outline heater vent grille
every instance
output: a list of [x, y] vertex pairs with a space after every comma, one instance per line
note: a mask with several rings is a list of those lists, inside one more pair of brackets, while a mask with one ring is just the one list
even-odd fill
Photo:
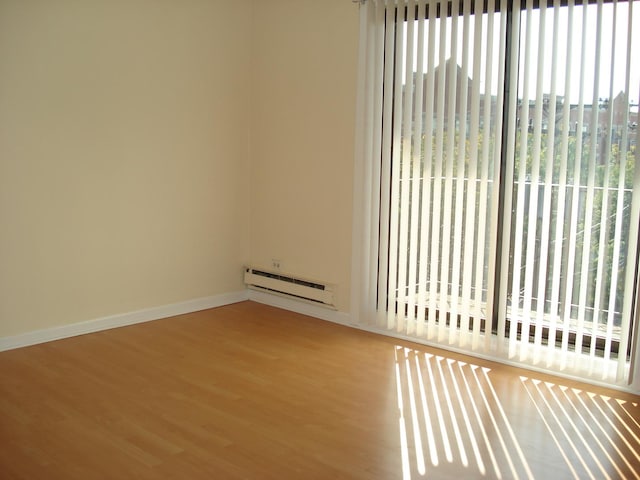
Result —
[[330, 285], [269, 271], [262, 269], [247, 267], [245, 271], [244, 279], [249, 288], [271, 292], [329, 306], [334, 306], [333, 290]]

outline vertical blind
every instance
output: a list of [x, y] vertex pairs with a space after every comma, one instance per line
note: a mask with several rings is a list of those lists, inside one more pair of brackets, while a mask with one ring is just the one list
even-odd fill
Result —
[[360, 221], [356, 224], [362, 261], [356, 263], [360, 319], [383, 329], [435, 344], [621, 385], [629, 379], [637, 282], [640, 169], [637, 165], [639, 75], [632, 59], [640, 56], [639, 7], [632, 1], [584, 3], [572, 0], [509, 1], [370, 0], [361, 8], [360, 69], [363, 78], [359, 101], [361, 124], [357, 166]]

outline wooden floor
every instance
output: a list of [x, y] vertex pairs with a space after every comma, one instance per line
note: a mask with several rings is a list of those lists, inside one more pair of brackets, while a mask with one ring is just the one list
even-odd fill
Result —
[[249, 302], [0, 353], [0, 479], [271, 479], [532, 478], [549, 480], [567, 478], [640, 478], [640, 398], [469, 358], [351, 329]]

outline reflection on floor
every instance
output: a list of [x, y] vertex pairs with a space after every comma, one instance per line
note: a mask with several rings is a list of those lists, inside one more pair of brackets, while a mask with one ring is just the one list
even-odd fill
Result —
[[438, 478], [463, 474], [465, 478], [483, 477], [503, 479], [522, 478], [583, 478], [601, 479], [640, 478], [640, 428], [637, 403], [591, 392], [588, 386], [566, 386], [556, 379], [537, 379], [535, 375], [506, 377], [503, 372], [494, 375], [492, 368], [438, 354], [428, 353], [428, 349], [395, 346], [397, 394], [403, 478]]

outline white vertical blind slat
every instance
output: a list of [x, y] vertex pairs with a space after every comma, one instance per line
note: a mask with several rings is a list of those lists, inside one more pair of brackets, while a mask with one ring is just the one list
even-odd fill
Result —
[[[432, 221], [436, 219], [435, 212], [432, 216], [431, 191], [435, 189], [436, 180], [434, 180], [436, 174], [434, 165], [437, 160], [432, 157], [433, 151], [434, 128], [433, 119], [436, 112], [434, 103], [435, 85], [436, 35], [436, 15], [430, 15], [428, 25], [429, 34], [428, 38], [427, 85], [426, 95], [427, 101], [425, 111], [426, 124], [425, 131], [425, 171], [424, 176], [427, 187], [423, 193], [422, 226], [430, 225], [430, 229], [423, 228], [423, 236], [424, 240], [421, 245], [421, 279], [425, 279], [421, 283], [421, 291], [428, 291], [428, 323], [427, 338], [431, 339], [435, 333], [437, 312], [435, 299], [437, 295], [437, 271], [432, 268], [438, 255], [437, 250], [432, 243], [434, 228]], [[437, 8], [438, 3], [434, 1], [429, 3], [429, 13]], [[436, 197], [434, 192], [433, 199], [433, 210], [435, 210], [435, 201]]]
[[[576, 336], [575, 350], [581, 353], [585, 330], [588, 288], [593, 278], [589, 271], [591, 256], [590, 248], [593, 225], [593, 214], [595, 187], [596, 148], [592, 145], [598, 134], [598, 108], [591, 108], [590, 130], [589, 134], [592, 144], [589, 153], [589, 168], [587, 180], [587, 186], [582, 257], [581, 276], [578, 315], [578, 326]], [[594, 81], [591, 107], [599, 105], [599, 98], [598, 93], [599, 89], [602, 33], [602, 0], [598, 0], [597, 7], [596, 47], [595, 58]]]
[[417, 9], [417, 30], [416, 69], [415, 80], [416, 86], [415, 102], [414, 117], [413, 148], [412, 162], [413, 166], [412, 177], [412, 199], [410, 260], [409, 264], [410, 270], [409, 274], [410, 300], [408, 306], [408, 311], [411, 315], [416, 310], [416, 335], [424, 336], [424, 294], [420, 302], [420, 292], [424, 291], [424, 283], [421, 284], [418, 258], [421, 246], [419, 231], [420, 223], [421, 191], [425, 183], [421, 161], [422, 156], [423, 118], [420, 107], [424, 104], [424, 72], [425, 18], [425, 2], [419, 2]]
[[[393, 116], [393, 68], [395, 53], [395, 27], [393, 9], [381, 7], [380, 14], [384, 14], [385, 36], [383, 61], [385, 61], [384, 70], [383, 90], [382, 143], [381, 174], [380, 207], [380, 220], [379, 224], [380, 236], [378, 272], [378, 312], [386, 312], [389, 303], [387, 290], [388, 278], [388, 270], [387, 265], [391, 265], [390, 244], [390, 232], [385, 226], [390, 224], [391, 216], [389, 205], [391, 200], [391, 157], [393, 138], [392, 134]], [[379, 326], [387, 326], [386, 316], [378, 315]]]
[[[633, 313], [632, 309], [633, 289], [635, 270], [632, 266], [637, 264], [638, 240], [638, 223], [632, 220], [638, 218], [640, 209], [639, 195], [634, 190], [630, 207], [632, 221], [630, 226], [629, 239], [626, 252], [627, 258], [624, 281], [625, 285], [621, 315], [621, 330], [623, 334], [620, 339], [616, 373], [616, 380], [620, 381], [624, 379], [626, 372], [626, 354], [630, 341], [624, 333], [630, 331], [630, 323]], [[633, 19], [634, 0], [628, 3], [627, 44], [625, 91], [625, 100], [627, 104], [631, 91], [630, 77], [631, 63], [631, 56], [634, 26]], [[636, 188], [640, 183], [640, 168], [638, 168], [638, 160], [637, 145], [640, 145], [640, 129], [636, 128], [636, 144], [634, 178], [633, 184]], [[621, 159], [626, 159], [629, 136], [628, 129], [623, 129]], [[625, 185], [624, 177], [626, 169], [620, 167], [620, 180], [619, 185]], [[632, 383], [634, 372], [632, 371], [627, 382]], [[629, 123], [629, 114], [627, 110], [624, 122]], [[632, 358], [632, 365], [636, 362], [637, 358]], [[637, 97], [640, 103], [640, 90]], [[614, 265], [618, 264], [614, 261]]]
[[[556, 124], [556, 105], [557, 95], [556, 91], [558, 60], [559, 13], [560, 0], [554, 0], [553, 17], [552, 41], [551, 46], [551, 68], [550, 91], [548, 98], [547, 139], [546, 145], [547, 153], [546, 158], [540, 160], [545, 162], [545, 170], [543, 198], [541, 232], [537, 294], [538, 298], [536, 316], [537, 318], [534, 343], [537, 348], [542, 344], [543, 321], [546, 317], [547, 289], [547, 280], [550, 271], [554, 278], [558, 276], [560, 272], [548, 268], [550, 229], [552, 221], [551, 203], [553, 188], [554, 157], [556, 153], [555, 146]], [[537, 352], [538, 356], [540, 352], [538, 348]]]
[[359, 124], [356, 140], [356, 170], [362, 173], [362, 180], [356, 175], [354, 185], [354, 206], [362, 209], [363, 215], [359, 218], [354, 218], [354, 244], [362, 252], [362, 256], [353, 255], [354, 276], [352, 290], [359, 293], [360, 301], [356, 301], [353, 309], [354, 315], [362, 321], [368, 323], [375, 313], [375, 303], [377, 283], [377, 269], [370, 268], [371, 262], [377, 260], [378, 244], [379, 238], [377, 228], [379, 217], [379, 211], [374, 192], [379, 189], [379, 162], [368, 162], [367, 159], [380, 158], [381, 152], [381, 123], [373, 119], [382, 118], [382, 79], [383, 71], [382, 58], [378, 53], [384, 49], [383, 32], [384, 22], [380, 22], [380, 14], [385, 11], [373, 3], [369, 8], [361, 9], [360, 22], [360, 49], [358, 70], [363, 86], [358, 92], [357, 113]]
[[[477, 227], [478, 231], [475, 244], [471, 250], [471, 255], [475, 255], [475, 262], [473, 284], [474, 292], [470, 295], [472, 300], [471, 314], [473, 321], [471, 343], [471, 350], [477, 350], [480, 346], [480, 329], [483, 318], [488, 321], [482, 307], [483, 300], [482, 295], [484, 280], [485, 247], [486, 242], [487, 200], [487, 188], [489, 160], [489, 147], [492, 143], [486, 140], [490, 132], [483, 134], [482, 151], [478, 151], [480, 124], [473, 126], [471, 151], [476, 157], [475, 162], [470, 162], [470, 169], [473, 163], [477, 162], [480, 154], [480, 167], [476, 174], [479, 180], [478, 190], [478, 210], [477, 215], [471, 215], [473, 221], [478, 220]], [[474, 59], [474, 78], [480, 78], [483, 60], [485, 73], [484, 82], [485, 88], [484, 92], [480, 92], [480, 82], [474, 82], [474, 96], [477, 100], [477, 122], [482, 114], [483, 125], [491, 125], [491, 93], [494, 53], [493, 42], [495, 1], [490, 1], [487, 5], [486, 52], [484, 57], [481, 53], [483, 32], [482, 27], [482, 20], [480, 16], [476, 17]], [[481, 0], [476, 0], [476, 12], [482, 4]], [[469, 198], [475, 195], [475, 189], [470, 189]], [[484, 102], [480, 113], [480, 100]], [[471, 231], [468, 222], [466, 231]], [[472, 118], [476, 120], [476, 115], [472, 114]], [[475, 198], [473, 204], [475, 206]]]
[[[427, 310], [427, 297], [430, 287], [429, 283], [428, 266], [430, 255], [429, 230], [431, 208], [430, 204], [432, 184], [431, 178], [432, 174], [432, 142], [433, 138], [431, 134], [433, 126], [434, 90], [433, 71], [434, 57], [435, 30], [431, 25], [432, 19], [425, 21], [427, 5], [420, 4], [418, 15], [421, 27], [420, 40], [422, 44], [419, 54], [419, 62], [420, 82], [423, 86], [424, 119], [423, 131], [424, 135], [424, 140], [422, 176], [421, 215], [420, 220], [421, 229], [420, 234], [418, 280], [419, 289], [417, 317], [420, 321], [418, 335], [425, 335], [428, 339], [433, 333], [433, 322]], [[423, 326], [427, 326], [426, 332], [422, 330]], [[426, 65], [424, 62], [426, 54]], [[430, 3], [428, 8], [432, 8]]]
[[[354, 215], [353, 244], [361, 243], [364, 254], [359, 258], [353, 254], [352, 268], [353, 272], [352, 285], [352, 292], [359, 292], [352, 306], [352, 312], [359, 318], [365, 315], [371, 291], [366, 287], [372, 270], [368, 268], [369, 252], [372, 240], [369, 236], [372, 212], [367, 209], [371, 182], [370, 172], [365, 159], [372, 157], [375, 146], [372, 139], [374, 135], [374, 129], [371, 121], [376, 100], [373, 94], [375, 79], [372, 64], [373, 53], [370, 47], [370, 40], [373, 8], [360, 10], [360, 18], [358, 68], [358, 75], [362, 85], [357, 93], [356, 114], [357, 120], [355, 146], [354, 205], [362, 210], [362, 216]], [[362, 181], [356, 173], [361, 173]]]
[[[565, 68], [564, 87], [564, 99], [562, 111], [561, 143], [560, 152], [559, 183], [554, 243], [553, 264], [554, 274], [551, 289], [550, 322], [548, 346], [550, 362], [553, 358], [553, 351], [556, 347], [556, 341], [558, 322], [561, 314], [560, 309], [560, 293], [562, 273], [562, 268], [565, 227], [565, 218], [567, 190], [568, 157], [570, 130], [570, 114], [572, 87], [572, 68]], [[571, 66], [573, 58], [573, 34], [574, 0], [569, 0], [568, 5], [566, 29], [566, 64]], [[567, 328], [564, 324], [563, 337]], [[567, 269], [564, 273], [567, 277], [567, 272], [572, 270]], [[559, 4], [558, 0], [553, 5]]]
[[[621, 240], [624, 211], [624, 193], [626, 178], [627, 138], [627, 129], [623, 129], [622, 136], [619, 148], [619, 169], [617, 181], [617, 196], [615, 206], [615, 216], [613, 217], [614, 241], [611, 277], [610, 285], [608, 294], [609, 298], [607, 309], [604, 355], [607, 360], [610, 357], [612, 348], [613, 338], [613, 331], [616, 309], [616, 297], [619, 273], [617, 267], [620, 261], [622, 238]], [[625, 103], [629, 104], [630, 70], [630, 54], [632, 17], [629, 15], [627, 27], [627, 39], [626, 48], [627, 54], [625, 60], [625, 85], [623, 93]], [[623, 123], [628, 125], [629, 121], [629, 111], [625, 108]], [[632, 9], [630, 1], [628, 9]]]
[[443, 140], [444, 134], [445, 96], [445, 70], [444, 66], [446, 59], [447, 23], [442, 20], [439, 24], [439, 44], [438, 60], [440, 67], [438, 71], [438, 86], [436, 95], [437, 103], [435, 140], [436, 138], [435, 156], [433, 204], [433, 217], [431, 243], [430, 276], [430, 295], [429, 308], [430, 322], [438, 317], [439, 324], [437, 341], [442, 341], [444, 330], [441, 326], [444, 318], [439, 312], [446, 312], [446, 306], [441, 299], [445, 296], [445, 288], [442, 283], [442, 278], [440, 272], [440, 246], [442, 215], [441, 209], [443, 161], [444, 144]]
[[[380, 194], [381, 188], [381, 183], [385, 177], [382, 173], [384, 163], [380, 161], [382, 154], [381, 148], [382, 142], [382, 122], [375, 122], [372, 128], [373, 143], [375, 147], [371, 149], [372, 154], [365, 158], [372, 159], [370, 168], [366, 169], [366, 181], [372, 185], [367, 197], [373, 213], [369, 215], [367, 231], [372, 242], [369, 248], [368, 265], [377, 265], [379, 257], [381, 238], [379, 234], [379, 220], [374, 213], [381, 212], [381, 198]], [[383, 117], [383, 88], [384, 66], [383, 58], [376, 53], [383, 50], [385, 45], [383, 24], [384, 8], [377, 6], [371, 8], [371, 21], [376, 27], [371, 31], [372, 36], [370, 44], [374, 47], [369, 49], [368, 63], [373, 71], [371, 75], [373, 96], [371, 108], [375, 120]], [[370, 269], [370, 274], [364, 286], [367, 292], [367, 305], [375, 305], [376, 301], [377, 279], [377, 269]]]
[[[465, 165], [467, 137], [467, 120], [469, 77], [469, 58], [470, 2], [465, 2], [463, 6], [462, 19], [462, 43], [460, 47], [462, 59], [460, 71], [461, 75], [458, 99], [459, 104], [455, 107], [458, 113], [457, 152], [453, 158], [457, 168], [455, 172], [455, 198], [453, 214], [453, 241], [452, 250], [453, 256], [451, 280], [451, 292], [450, 296], [451, 310], [450, 341], [452, 344], [457, 333], [461, 340], [466, 336], [468, 329], [468, 312], [460, 311], [460, 294], [459, 289], [461, 274], [461, 255], [464, 249], [462, 241], [462, 230], [465, 213], [463, 206], [465, 183]], [[459, 330], [457, 324], [458, 316], [461, 316], [461, 326]]]
[[[577, 246], [579, 211], [580, 191], [582, 160], [582, 141], [576, 141], [573, 177], [573, 183], [571, 217], [568, 235], [569, 239], [568, 244], [567, 278], [566, 282], [564, 300], [563, 323], [564, 328], [562, 334], [561, 351], [565, 354], [562, 359], [561, 368], [565, 367], [566, 354], [569, 350], [570, 326], [572, 322], [573, 310], [573, 290], [579, 291], [580, 285], [579, 279], [573, 282], [572, 276], [577, 264]], [[579, 46], [581, 53], [579, 84], [579, 100], [577, 111], [576, 129], [575, 134], [582, 136], [584, 124], [584, 100], [586, 93], [585, 81], [586, 71], [586, 60], [587, 50], [586, 46], [588, 13], [586, 8], [582, 8], [581, 41]]]
[[[447, 69], [447, 86], [449, 90], [447, 98], [447, 141], [445, 159], [443, 218], [442, 254], [441, 252], [442, 267], [440, 272], [441, 292], [441, 312], [447, 312], [449, 319], [449, 324], [446, 329], [449, 344], [454, 342], [456, 330], [453, 326], [456, 320], [451, 314], [450, 279], [449, 275], [451, 255], [451, 238], [453, 188], [455, 159], [454, 155], [455, 139], [456, 111], [458, 107], [456, 99], [458, 87], [457, 65], [454, 60], [440, 65]], [[456, 59], [458, 54], [458, 38], [459, 6], [458, 2], [453, 2], [451, 16], [450, 59]]]
[[[591, 334], [590, 357], [595, 359], [596, 351], [596, 340], [600, 334], [600, 312], [605, 286], [605, 248], [608, 244], [607, 239], [610, 227], [609, 222], [609, 184], [611, 171], [609, 157], [611, 150], [611, 139], [613, 115], [613, 87], [614, 69], [616, 61], [616, 36], [615, 31], [617, 12], [617, 0], [613, 1], [613, 15], [611, 28], [612, 32], [610, 59], [610, 67], [609, 78], [611, 79], [609, 89], [609, 107], [606, 113], [606, 123], [603, 149], [607, 156], [607, 160], [604, 166], [605, 172], [602, 189], [601, 213], [599, 222], [600, 228], [596, 278], [594, 312]], [[604, 358], [608, 360], [610, 356], [611, 341], [605, 332], [605, 345]]]
[[[517, 341], [517, 328], [519, 323], [523, 322], [522, 335], [528, 334], [528, 323], [525, 331], [524, 323], [529, 321], [527, 311], [520, 312], [520, 292], [523, 245], [525, 189], [526, 173], [527, 142], [520, 140], [519, 158], [515, 161], [519, 162], [517, 183], [518, 187], [516, 203], [516, 219], [512, 279], [511, 306], [509, 345], [509, 356], [514, 357]], [[525, 51], [522, 69], [523, 85], [518, 97], [521, 101], [520, 126], [520, 138], [527, 139], [529, 111], [529, 87], [532, 27], [530, 21], [533, 9], [532, 0], [526, 0], [526, 14]]]
[[[395, 97], [398, 99], [402, 98], [404, 102], [400, 125], [401, 141], [400, 164], [399, 169], [400, 175], [398, 188], [400, 195], [399, 211], [398, 256], [397, 296], [398, 300], [397, 305], [396, 330], [403, 333], [406, 329], [405, 324], [406, 315], [405, 309], [409, 300], [411, 286], [407, 284], [407, 274], [409, 246], [409, 226], [411, 209], [409, 200], [413, 158], [411, 150], [412, 146], [413, 126], [412, 121], [414, 88], [413, 75], [414, 41], [415, 23], [413, 19], [415, 0], [409, 0], [404, 11], [406, 16], [402, 22], [405, 39], [402, 52], [398, 52], [398, 57], [404, 56], [404, 86], [403, 97]], [[413, 312], [409, 313], [413, 318]]]
[[392, 130], [393, 142], [391, 160], [391, 181], [389, 253], [387, 297], [388, 295], [387, 318], [387, 329], [395, 329], [397, 316], [396, 312], [398, 295], [397, 289], [399, 261], [398, 254], [399, 249], [398, 240], [400, 202], [401, 194], [400, 190], [402, 131], [402, 123], [403, 97], [401, 76], [404, 69], [404, 61], [403, 54], [404, 46], [403, 23], [398, 24], [392, 16], [391, 21], [395, 27], [395, 54], [394, 58], [395, 62], [394, 70], [396, 75], [393, 96], [395, 100], [393, 104], [393, 115]]
[[[531, 321], [534, 317], [533, 302], [535, 293], [533, 289], [536, 269], [539, 265], [536, 259], [536, 245], [538, 226], [538, 205], [540, 165], [543, 102], [544, 100], [543, 77], [545, 70], [546, 10], [546, 0], [540, 1], [538, 39], [542, 47], [538, 49], [535, 86], [536, 95], [535, 99], [532, 146], [526, 154], [531, 157], [531, 165], [529, 189], [527, 233], [527, 238], [525, 243], [526, 253], [524, 269], [523, 317], [522, 322], [521, 353], [521, 360], [527, 359]], [[534, 322], [534, 336], [538, 339], [538, 331], [541, 322]], [[529, 23], [533, 18], [527, 18]], [[529, 101], [525, 96], [524, 101]]]
[[[503, 128], [501, 112], [505, 103], [508, 109], [508, 116], [506, 128], [506, 158], [515, 159], [516, 151], [518, 88], [518, 76], [512, 73], [507, 81], [505, 77], [505, 66], [508, 62], [510, 72], [516, 72], [518, 68], [518, 48], [512, 48], [508, 59], [506, 41], [501, 41], [499, 56], [499, 86], [505, 85], [512, 94], [505, 100], [503, 88], [499, 89], [497, 106], [496, 133], [496, 145], [503, 145], [502, 132]], [[487, 311], [487, 322], [493, 322], [494, 313], [497, 318], [497, 351], [503, 355], [506, 343], [510, 354], [514, 347], [516, 339], [515, 311], [514, 300], [517, 307], [517, 297], [511, 299], [510, 310], [508, 314], [508, 293], [513, 291], [507, 281], [502, 281], [498, 288], [498, 305], [493, 305], [493, 299], [488, 298]], [[490, 249], [488, 266], [488, 296], [493, 294], [497, 288], [495, 284], [496, 273], [503, 279], [509, 279], [509, 266], [510, 246], [506, 239], [502, 244], [500, 256], [503, 260], [500, 264], [500, 271], [496, 272], [497, 245]], [[499, 197], [498, 191], [501, 172], [500, 162], [502, 149], [496, 147], [494, 155], [494, 189], [490, 232], [497, 232], [498, 203]], [[520, 0], [513, 0], [513, 38], [520, 38], [520, 17], [521, 7]], [[513, 189], [511, 185], [504, 185], [504, 211], [513, 211]], [[510, 161], [505, 164], [504, 179], [514, 179], [514, 162]], [[500, 30], [500, 39], [506, 39], [507, 15], [501, 15]], [[510, 233], [512, 226], [511, 215], [504, 215], [502, 230]], [[509, 341], [505, 342], [508, 315], [510, 316]], [[506, 10], [506, 0], [501, 0], [501, 12]], [[485, 345], [488, 349], [491, 335], [486, 335]]]
[[[473, 326], [479, 323], [480, 317], [472, 306], [473, 296], [472, 292], [473, 278], [474, 256], [478, 258], [482, 256], [480, 245], [475, 241], [476, 199], [476, 194], [478, 175], [478, 139], [480, 123], [480, 85], [479, 81], [474, 81], [472, 87], [470, 117], [469, 148], [469, 162], [465, 211], [466, 221], [464, 229], [465, 234], [463, 266], [466, 271], [462, 273], [462, 317], [460, 346], [465, 347], [469, 335], [470, 317]], [[476, 13], [473, 27], [474, 39], [473, 43], [474, 47], [469, 53], [473, 55], [473, 68], [472, 79], [481, 79], [482, 19], [482, 15]], [[475, 0], [475, 12], [482, 11], [482, 0]], [[483, 203], [483, 197], [479, 196], [479, 204]], [[487, 56], [492, 55], [487, 47]], [[473, 336], [469, 339], [473, 342]]]

